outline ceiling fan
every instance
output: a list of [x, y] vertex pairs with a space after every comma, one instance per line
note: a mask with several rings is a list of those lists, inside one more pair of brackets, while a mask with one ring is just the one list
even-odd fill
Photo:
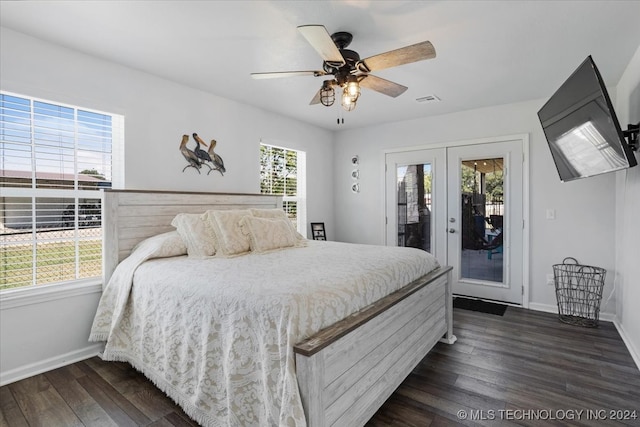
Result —
[[399, 84], [370, 74], [371, 72], [433, 58], [436, 56], [435, 49], [430, 42], [426, 41], [362, 59], [357, 52], [347, 49], [353, 38], [352, 34], [347, 32], [337, 32], [330, 35], [323, 25], [304, 25], [297, 27], [300, 32], [323, 59], [323, 65], [322, 70], [251, 73], [252, 78], [257, 79], [275, 78], [297, 76], [313, 76], [317, 77], [330, 75], [334, 77], [323, 81], [322, 86], [311, 100], [310, 105], [319, 104], [330, 106], [335, 102], [335, 86], [343, 89], [341, 104], [346, 111], [352, 111], [355, 107], [360, 94], [361, 86], [395, 98], [405, 92], [409, 88]]

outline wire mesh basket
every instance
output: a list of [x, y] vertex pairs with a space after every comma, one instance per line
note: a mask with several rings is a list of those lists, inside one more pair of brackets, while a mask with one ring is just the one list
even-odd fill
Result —
[[[579, 264], [575, 258], [566, 257], [561, 264], [553, 265], [555, 287], [559, 314], [559, 318], [562, 322], [574, 325], [588, 327], [598, 327], [600, 306], [603, 290], [606, 270], [602, 268]], [[573, 263], [566, 262], [573, 261]]]

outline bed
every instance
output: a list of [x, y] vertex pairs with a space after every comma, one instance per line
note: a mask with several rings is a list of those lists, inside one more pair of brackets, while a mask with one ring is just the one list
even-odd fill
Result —
[[[211, 210], [282, 209], [281, 197], [265, 195], [113, 190], [105, 190], [103, 205], [103, 254], [105, 289], [89, 340], [106, 342], [103, 359], [130, 362], [184, 409], [187, 414], [203, 425], [258, 425], [363, 426], [425, 355], [439, 340], [453, 344], [450, 267], [441, 267], [426, 253], [412, 249], [311, 241], [296, 242], [295, 247], [236, 256], [197, 258], [174, 254], [176, 245], [171, 224], [178, 213], [201, 213]], [[154, 258], [144, 249], [161, 237], [167, 253]]]

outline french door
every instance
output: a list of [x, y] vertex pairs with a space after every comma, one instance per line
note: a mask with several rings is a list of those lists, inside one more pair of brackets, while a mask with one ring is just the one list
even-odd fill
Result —
[[519, 304], [523, 302], [523, 140], [515, 140], [469, 145], [464, 145], [386, 154], [386, 244], [417, 247], [433, 253], [441, 264], [452, 266], [453, 294]]
[[386, 154], [386, 207], [386, 245], [415, 247], [423, 249], [435, 255], [442, 265], [446, 264], [446, 218], [447, 212], [446, 201], [446, 152], [444, 148]]

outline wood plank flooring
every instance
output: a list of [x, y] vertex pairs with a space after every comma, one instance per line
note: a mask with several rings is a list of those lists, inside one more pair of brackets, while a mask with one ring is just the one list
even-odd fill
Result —
[[[555, 315], [509, 307], [503, 317], [458, 309], [454, 309], [454, 329], [459, 341], [452, 346], [440, 344], [425, 358], [370, 421], [368, 427], [391, 426], [431, 427], [461, 425], [591, 425], [640, 425], [640, 373], [613, 325], [605, 321], [596, 329], [576, 327], [560, 323]], [[161, 427], [197, 425], [175, 404], [140, 374], [127, 364], [102, 361], [98, 358], [92, 358], [0, 388], [0, 426], [148, 426]], [[625, 420], [612, 420], [612, 415], [627, 416]], [[465, 418], [460, 417], [460, 411], [465, 411]]]

